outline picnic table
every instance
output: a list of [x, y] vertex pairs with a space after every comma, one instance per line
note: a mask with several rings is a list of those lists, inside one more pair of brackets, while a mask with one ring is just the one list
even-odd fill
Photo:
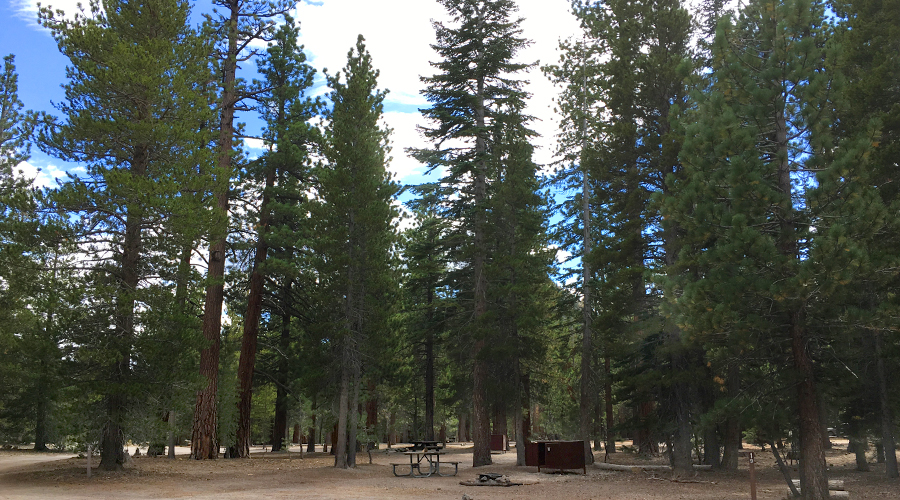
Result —
[[[444, 447], [442, 446], [438, 447], [438, 441], [426, 441], [422, 442], [413, 442], [414, 446], [412, 450], [402, 452], [410, 458], [409, 463], [391, 463], [394, 475], [400, 477], [414, 477], [418, 478], [429, 477], [435, 474], [439, 476], [455, 476], [458, 472], [458, 461], [447, 461], [441, 462], [441, 457], [447, 453], [440, 450]], [[441, 465], [448, 466], [452, 465], [454, 470], [453, 473], [444, 474], [441, 469]], [[398, 468], [404, 473], [398, 473]], [[418, 450], [416, 444], [420, 445]], [[409, 468], [407, 473], [406, 471], [407, 466]]]
[[423, 440], [419, 441], [411, 441], [412, 447], [407, 451], [417, 451], [422, 450], [429, 451], [439, 451], [443, 449], [445, 445], [442, 441], [432, 440]]

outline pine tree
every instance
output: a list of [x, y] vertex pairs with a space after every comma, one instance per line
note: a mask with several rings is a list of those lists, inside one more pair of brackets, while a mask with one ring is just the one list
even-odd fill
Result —
[[[274, 209], [277, 204], [276, 180], [281, 192], [289, 187], [297, 196], [304, 186], [292, 182], [292, 174], [305, 167], [310, 133], [304, 123], [315, 113], [316, 103], [304, 95], [313, 82], [314, 70], [306, 64], [302, 48], [297, 46], [299, 30], [292, 17], [286, 15], [284, 23], [276, 33], [267, 51], [267, 56], [258, 62], [260, 73], [267, 79], [259, 84], [265, 91], [258, 108], [267, 120], [265, 138], [274, 147], [257, 161], [263, 170], [264, 184], [256, 224], [257, 240], [250, 277], [249, 292], [243, 328], [243, 336], [238, 374], [240, 382], [239, 420], [237, 430], [237, 440], [234, 457], [250, 457], [250, 415], [254, 368], [263, 302], [266, 260], [270, 251], [269, 228], [275, 221]], [[280, 428], [276, 424], [276, 434], [284, 435], [283, 420]], [[282, 443], [278, 440], [273, 445], [273, 451], [280, 450]]]
[[317, 223], [322, 225], [319, 240], [314, 246], [322, 261], [320, 275], [329, 276], [328, 291], [339, 312], [335, 325], [340, 353], [340, 384], [337, 447], [335, 451], [335, 468], [355, 467], [358, 403], [363, 353], [386, 329], [391, 293], [391, 254], [394, 241], [393, 220], [398, 214], [390, 202], [398, 189], [386, 169], [389, 131], [380, 124], [385, 92], [377, 90], [378, 71], [373, 68], [371, 57], [360, 34], [355, 48], [348, 53], [348, 63], [342, 72], [328, 77], [333, 107], [326, 115], [325, 152], [327, 163], [318, 169], [318, 193], [323, 203], [313, 210]]
[[26, 161], [29, 157], [34, 121], [30, 113], [26, 111], [18, 97], [18, 78], [13, 55], [9, 55], [4, 58], [4, 64], [0, 79], [0, 274], [6, 282], [10, 282], [10, 275], [22, 266], [20, 260], [24, 251], [19, 246], [21, 221], [29, 218], [28, 213], [33, 213], [35, 206], [32, 194], [28, 188], [30, 181], [16, 171], [21, 162]]
[[28, 159], [31, 145], [29, 140], [35, 123], [34, 115], [26, 111], [18, 97], [18, 76], [16, 72], [14, 55], [4, 56], [4, 64], [0, 79], [0, 207], [4, 207], [0, 215], [8, 216], [10, 211], [23, 203], [24, 190], [28, 184], [28, 180], [14, 174], [20, 163]]
[[516, 8], [512, 0], [440, 0], [451, 16], [453, 25], [449, 27], [439, 22], [434, 23], [437, 41], [433, 47], [442, 59], [432, 64], [440, 73], [422, 80], [427, 86], [424, 94], [432, 105], [423, 111], [424, 116], [433, 121], [434, 126], [423, 129], [424, 135], [435, 143], [436, 149], [415, 151], [413, 155], [431, 169], [446, 168], [447, 173], [440, 183], [444, 216], [454, 220], [460, 244], [460, 261], [464, 262], [471, 281], [471, 306], [466, 307], [470, 312], [473, 340], [473, 424], [475, 448], [473, 466], [490, 465], [490, 423], [487, 397], [488, 363], [482, 351], [486, 344], [486, 325], [483, 318], [488, 308], [488, 285], [486, 270], [490, 242], [486, 240], [489, 180], [491, 164], [496, 158], [492, 129], [505, 111], [522, 110], [525, 97], [522, 81], [514, 79], [516, 74], [527, 69], [530, 65], [513, 62], [516, 53], [530, 43], [521, 36], [521, 19], [513, 19]]
[[91, 2], [91, 14], [79, 13], [70, 21], [46, 8], [40, 12], [41, 23], [52, 31], [61, 52], [70, 58], [65, 102], [57, 105], [65, 120], [50, 125], [41, 136], [41, 148], [65, 160], [86, 163], [88, 172], [83, 178], [72, 176], [53, 196], [54, 204], [80, 218], [79, 240], [96, 282], [95, 301], [111, 304], [96, 311], [109, 316], [106, 325], [83, 349], [98, 349], [94, 355], [105, 375], [101, 386], [106, 415], [100, 440], [101, 468], [114, 471], [123, 467], [127, 412], [135, 385], [134, 371], [141, 354], [136, 349], [144, 315], [139, 313], [138, 302], [147, 303], [147, 279], [155, 274], [149, 252], [164, 235], [159, 231], [158, 220], [179, 220], [203, 227], [196, 214], [201, 208], [179, 197], [183, 189], [205, 190], [199, 170], [205, 168], [207, 137], [202, 131], [210, 119], [207, 93], [210, 76], [204, 60], [209, 48], [188, 26], [189, 5], [184, 1], [156, 0], [144, 2]]
[[[601, 113], [599, 99], [593, 93], [596, 89], [594, 68], [597, 61], [588, 61], [595, 51], [589, 52], [588, 44], [583, 40], [579, 43], [570, 40], [562, 44], [563, 55], [558, 65], [546, 66], [542, 69], [556, 85], [563, 87], [557, 99], [558, 110], [562, 116], [562, 125], [558, 138], [558, 155], [566, 165], [558, 167], [552, 180], [557, 187], [573, 193], [555, 208], [564, 216], [556, 229], [556, 238], [561, 248], [567, 250], [572, 256], [569, 260], [579, 259], [581, 270], [580, 288], [582, 299], [582, 338], [580, 394], [580, 436], [586, 443], [586, 463], [593, 463], [593, 454], [589, 447], [594, 407], [593, 400], [594, 390], [592, 377], [594, 352], [593, 341], [594, 289], [596, 285], [591, 266], [593, 238], [592, 229], [594, 212], [592, 208], [593, 190], [591, 161], [597, 158], [593, 148], [601, 133], [592, 127], [598, 125], [598, 120], [589, 120], [589, 116]], [[615, 445], [609, 446], [611, 428], [607, 428], [607, 446], [614, 451]]]
[[[496, 122], [493, 143], [494, 160], [497, 164], [490, 182], [492, 187], [488, 203], [493, 222], [487, 229], [486, 238], [491, 245], [485, 273], [492, 286], [488, 291], [488, 320], [493, 320], [492, 334], [482, 353], [493, 361], [488, 395], [497, 409], [494, 434], [505, 434], [506, 410], [511, 407], [514, 414], [516, 441], [524, 443], [523, 408], [526, 403], [521, 380], [531, 371], [527, 368], [544, 351], [546, 327], [553, 316], [547, 305], [551, 302], [554, 285], [550, 284], [552, 256], [546, 248], [546, 194], [541, 192], [537, 166], [532, 159], [533, 148], [528, 141], [533, 134], [527, 127], [521, 109], [510, 109]], [[525, 465], [524, 445], [517, 448], [517, 465]], [[586, 450], [590, 455], [590, 440], [586, 439]]]
[[406, 265], [407, 273], [403, 288], [408, 309], [409, 340], [413, 345], [422, 345], [424, 361], [425, 440], [434, 440], [435, 389], [436, 371], [435, 365], [437, 344], [446, 325], [443, 301], [441, 295], [445, 295], [448, 258], [443, 242], [448, 230], [446, 221], [439, 217], [436, 205], [437, 199], [433, 186], [426, 185], [413, 188], [419, 198], [415, 198], [406, 204], [414, 213], [417, 224], [403, 234], [403, 259]]
[[719, 331], [727, 346], [740, 351], [754, 350], [768, 362], [761, 369], [777, 366], [780, 373], [767, 375], [795, 391], [801, 458], [800, 477], [804, 499], [828, 498], [817, 388], [817, 347], [828, 342], [827, 330], [818, 323], [821, 309], [837, 306], [830, 298], [853, 281], [854, 270], [860, 269], [859, 252], [876, 233], [883, 215], [869, 183], [865, 157], [871, 143], [871, 131], [836, 142], [834, 131], [835, 97], [841, 90], [841, 76], [834, 65], [837, 47], [825, 43], [831, 33], [821, 4], [802, 0], [783, 3], [765, 1], [749, 3], [736, 18], [721, 22], [712, 53], [713, 69], [707, 89], [695, 91], [696, 110], [687, 113], [685, 143], [681, 156], [686, 171], [683, 180], [674, 179], [669, 217], [679, 223], [687, 238], [678, 259], [685, 281], [676, 299], [682, 327], [699, 339]]
[[[839, 112], [839, 135], [850, 137], [865, 131], [875, 122], [879, 125], [879, 136], [869, 158], [874, 180], [883, 202], [895, 213], [900, 202], [897, 189], [892, 181], [900, 148], [900, 53], [900, 9], [897, 2], [874, 2], [840, 1], [833, 4], [841, 20], [835, 39], [843, 48], [838, 67], [847, 75], [848, 82], [844, 92], [845, 102]], [[867, 312], [861, 321], [871, 325], [870, 332], [855, 332], [862, 335], [876, 337], [870, 341], [862, 340], [862, 344], [878, 349], [884, 341], [883, 329], [893, 322], [876, 311], [896, 310], [888, 298], [897, 288], [897, 278], [872, 280], [860, 308]], [[875, 361], [879, 368], [874, 378], [880, 412], [879, 421], [886, 462], [885, 472], [888, 477], [898, 477], [893, 418], [889, 398], [889, 380], [884, 377], [886, 360], [878, 354]], [[868, 252], [875, 263], [873, 269], [888, 269], [895, 265], [893, 258], [897, 231], [894, 227], [886, 228]], [[884, 276], [885, 273], [873, 273], [873, 277]]]
[[[606, 384], [607, 449], [615, 451], [612, 435], [612, 355], [615, 345], [633, 341], [638, 351], [644, 340], [621, 335], [627, 329], [648, 334], [659, 328], [665, 329], [673, 347], [679, 343], [678, 329], [661, 321], [658, 311], [659, 289], [646, 281], [649, 276], [658, 274], [668, 256], [675, 255], [678, 244], [677, 231], [662, 229], [658, 212], [650, 197], [665, 190], [663, 179], [680, 168], [676, 156], [679, 144], [668, 123], [671, 106], [684, 100], [684, 82], [678, 68], [687, 57], [691, 18], [678, 1], [633, 2], [615, 1], [606, 3], [575, 2], [572, 7], [586, 33], [582, 40], [565, 42], [560, 65], [544, 68], [563, 90], [558, 102], [564, 125], [560, 139], [560, 154], [574, 165], [557, 172], [556, 182], [571, 190], [580, 179], [580, 189], [560, 206], [565, 218], [558, 229], [558, 242], [576, 251], [582, 261], [583, 326], [582, 373], [590, 374], [593, 334], [601, 334]], [[690, 472], [690, 423], [688, 387], [677, 383], [666, 388], [674, 404], [664, 406], [681, 409], [672, 416], [676, 421], [677, 435], [682, 437], [673, 456], [678, 472]], [[593, 405], [586, 397], [582, 407], [582, 432], [588, 439]], [[645, 453], [654, 447], [645, 424], [637, 443]], [[645, 410], [654, 403], [635, 393], [634, 403]], [[680, 356], [674, 349], [656, 354], [665, 358]], [[678, 378], [659, 376], [653, 382], [660, 385]], [[588, 376], [581, 377], [583, 392], [587, 392]], [[575, 211], [580, 209], [580, 220], [575, 220]], [[667, 360], [657, 367], [673, 365]]]
[[237, 132], [234, 121], [236, 112], [249, 96], [244, 84], [237, 76], [238, 64], [252, 56], [251, 44], [256, 40], [267, 39], [272, 33], [274, 17], [288, 12], [296, 3], [289, 0], [215, 0], [214, 5], [225, 7], [225, 13], [207, 17], [207, 29], [218, 36], [220, 70], [222, 75], [218, 107], [219, 119], [213, 194], [215, 200], [213, 228], [209, 235], [210, 244], [207, 273], [207, 291], [204, 303], [202, 330], [208, 345], [200, 352], [200, 372], [207, 382], [206, 386], [198, 392], [194, 411], [192, 435], [192, 457], [196, 459], [217, 458], [219, 446], [217, 438], [217, 394], [221, 324], [224, 296], [224, 281], [228, 231], [231, 182], [235, 176], [234, 147]]
[[47, 442], [58, 437], [53, 424], [55, 414], [54, 407], [64, 384], [60, 373], [62, 332], [70, 312], [77, 309], [79, 287], [73, 283], [72, 260], [63, 221], [52, 215], [40, 215], [41, 197], [30, 186], [31, 180], [16, 171], [21, 162], [28, 161], [33, 130], [38, 118], [35, 114], [24, 110], [17, 94], [17, 76], [13, 55], [4, 58], [4, 65], [0, 78], [0, 284], [0, 345], [5, 361], [0, 367], [0, 377], [5, 381], [0, 393], [0, 433], [21, 435], [22, 428], [33, 428], [35, 451], [47, 451]]

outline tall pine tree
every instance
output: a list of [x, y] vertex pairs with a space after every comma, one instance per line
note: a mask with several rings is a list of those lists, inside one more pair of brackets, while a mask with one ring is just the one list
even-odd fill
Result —
[[53, 195], [57, 206], [80, 218], [80, 242], [98, 286], [94, 291], [109, 320], [85, 349], [97, 349], [93, 356], [101, 368], [105, 418], [100, 440], [101, 469], [119, 470], [125, 460], [126, 418], [135, 386], [135, 366], [140, 358], [136, 348], [143, 326], [139, 303], [150, 304], [148, 278], [158, 275], [148, 251], [158, 243], [152, 239], [165, 237], [158, 224], [160, 220], [177, 220], [197, 226], [196, 214], [202, 208], [179, 196], [184, 189], [206, 190], [201, 173], [206, 166], [208, 137], [203, 131], [209, 121], [209, 73], [205, 58], [210, 48], [188, 26], [189, 4], [176, 0], [151, 0], [144, 2], [91, 2], [91, 15], [80, 13], [70, 20], [45, 8], [39, 13], [42, 24], [51, 30], [61, 52], [70, 59], [65, 101], [58, 106], [64, 121], [50, 125], [42, 135], [42, 149], [64, 160], [86, 163], [87, 173], [83, 178], [74, 176]]
[[[271, 248], [269, 230], [272, 223], [277, 223], [275, 211], [278, 203], [278, 192], [286, 193], [286, 187], [298, 197], [304, 185], [294, 182], [296, 173], [305, 169], [311, 133], [305, 123], [315, 111], [316, 103], [304, 94], [312, 86], [314, 70], [306, 63], [302, 48], [297, 45], [299, 30], [292, 17], [286, 15], [284, 21], [267, 50], [267, 55], [257, 63], [266, 80], [258, 84], [265, 90], [259, 108], [268, 123], [264, 138], [273, 147], [256, 162], [261, 168], [263, 187], [256, 224], [257, 238], [250, 278], [246, 313], [244, 319], [242, 344], [238, 372], [240, 388], [239, 415], [235, 456], [248, 458], [251, 441], [250, 430], [250, 416], [254, 369], [266, 278], [266, 261]], [[281, 449], [281, 439], [272, 445], [274, 450]]]
[[209, 245], [206, 291], [203, 313], [202, 331], [208, 345], [200, 352], [200, 373], [206, 380], [206, 386], [197, 392], [192, 425], [192, 457], [196, 459], [217, 458], [219, 447], [217, 427], [218, 423], [218, 376], [224, 294], [224, 282], [228, 233], [231, 184], [235, 176], [235, 143], [238, 133], [235, 124], [235, 113], [250, 95], [243, 81], [236, 76], [240, 63], [252, 57], [253, 49], [249, 48], [253, 42], [270, 37], [274, 26], [273, 18], [288, 12], [296, 3], [289, 0], [215, 0], [213, 4], [223, 7], [226, 11], [208, 17], [206, 28], [217, 36], [218, 54], [217, 63], [221, 70], [220, 93], [218, 107], [217, 161], [212, 173], [214, 178], [213, 195], [215, 199], [213, 226], [209, 233]]
[[437, 41], [433, 47], [442, 59], [432, 65], [439, 71], [435, 76], [423, 78], [426, 88], [423, 92], [432, 105], [422, 113], [434, 124], [423, 129], [424, 135], [435, 143], [435, 148], [415, 151], [414, 156], [432, 170], [445, 168], [446, 174], [440, 181], [443, 215], [455, 221], [458, 257], [467, 269], [469, 284], [466, 324], [471, 336], [473, 366], [473, 437], [475, 445], [473, 466], [490, 465], [490, 412], [487, 396], [489, 364], [483, 351], [487, 340], [488, 284], [486, 269], [491, 244], [487, 238], [490, 169], [497, 166], [500, 149], [495, 147], [495, 139], [502, 139], [503, 135], [493, 135], [492, 129], [504, 113], [522, 111], [525, 97], [522, 81], [515, 79], [515, 75], [531, 66], [513, 61], [516, 53], [530, 43], [521, 34], [521, 19], [515, 19], [516, 6], [512, 0], [440, 0], [452, 18], [452, 25], [434, 22]]
[[326, 163], [317, 170], [318, 189], [321, 204], [312, 211], [322, 230], [314, 247], [321, 258], [320, 275], [327, 276], [327, 290], [338, 314], [334, 324], [339, 351], [340, 379], [335, 468], [355, 467], [358, 404], [364, 356], [386, 330], [392, 294], [391, 259], [395, 236], [392, 221], [398, 214], [391, 202], [398, 189], [387, 170], [389, 130], [381, 124], [385, 92], [377, 90], [378, 71], [373, 68], [371, 57], [360, 34], [355, 48], [348, 53], [348, 60], [343, 72], [328, 77], [332, 107], [326, 115], [325, 148]]
[[860, 248], [868, 245], [884, 217], [868, 178], [867, 161], [873, 131], [837, 141], [834, 131], [835, 97], [841, 90], [841, 73], [835, 67], [837, 46], [825, 43], [831, 34], [822, 3], [797, 0], [788, 2], [754, 1], [743, 8], [738, 18], [721, 21], [713, 48], [709, 86], [693, 95], [697, 108], [686, 114], [685, 144], [681, 156], [686, 172], [682, 179], [673, 176], [668, 215], [687, 235], [676, 265], [681, 266], [683, 285], [673, 292], [682, 327], [698, 338], [718, 332], [734, 350], [767, 352], [765, 368], [778, 367], [777, 378], [794, 391], [801, 458], [800, 477], [804, 499], [828, 499], [823, 441], [816, 381], [818, 352], [829, 342], [826, 329], [817, 324], [835, 291], [852, 283], [853, 269], [860, 269]]

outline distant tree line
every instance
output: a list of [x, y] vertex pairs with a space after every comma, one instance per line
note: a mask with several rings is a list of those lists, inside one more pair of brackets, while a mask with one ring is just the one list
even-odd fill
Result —
[[[676, 474], [688, 474], [696, 462], [734, 470], [742, 440], [799, 450], [804, 498], [828, 498], [824, 453], [830, 427], [849, 437], [860, 470], [867, 468], [866, 450], [873, 441], [888, 476], [897, 477], [895, 439], [898, 388], [887, 375], [898, 368], [898, 207], [894, 177], [900, 145], [900, 21], [896, 2], [752, 1], [731, 9], [720, 0], [707, 0], [692, 14], [679, 0], [572, 2], [584, 35], [562, 41], [560, 61], [540, 68], [558, 87], [558, 163], [537, 165], [523, 73], [536, 65], [517, 56], [529, 43], [513, 0], [440, 0], [448, 20], [436, 22], [434, 75], [422, 76], [426, 147], [407, 151], [431, 171], [434, 182], [401, 188], [389, 174], [390, 132], [381, 119], [386, 92], [361, 35], [343, 69], [323, 78], [331, 93], [314, 99], [312, 89], [323, 82], [305, 60], [291, 1], [216, 0], [221, 10], [192, 27], [188, 1], [109, 1], [70, 17], [44, 8], [38, 16], [70, 61], [58, 116], [27, 112], [18, 99], [13, 55], [6, 58], [0, 81], [0, 369], [0, 431], [7, 442], [34, 441], [36, 449], [97, 444], [104, 470], [122, 468], [127, 441], [161, 448], [189, 439], [192, 458], [249, 457], [251, 443], [265, 441], [279, 451], [291, 438], [331, 446], [336, 467], [354, 467], [358, 442], [419, 438], [473, 440], [475, 466], [490, 464], [490, 435], [507, 434], [520, 443], [552, 434], [585, 440], [585, 459], [627, 437], [643, 453], [659, 453], [663, 443]], [[53, 189], [36, 190], [15, 171], [32, 146], [81, 168]], [[254, 112], [264, 120], [262, 155], [248, 156], [235, 114]], [[395, 200], [408, 189], [405, 216]], [[572, 256], [561, 264], [554, 257], [558, 249]]]

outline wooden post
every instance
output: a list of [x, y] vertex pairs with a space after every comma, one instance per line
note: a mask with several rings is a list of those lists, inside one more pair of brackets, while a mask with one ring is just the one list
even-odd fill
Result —
[[90, 478], [91, 476], [91, 464], [92, 446], [88, 443], [87, 450], [87, 477]]
[[752, 451], [747, 455], [749, 455], [749, 468], [750, 482], [751, 500], [757, 500], [756, 489], [755, 459], [755, 455]]

